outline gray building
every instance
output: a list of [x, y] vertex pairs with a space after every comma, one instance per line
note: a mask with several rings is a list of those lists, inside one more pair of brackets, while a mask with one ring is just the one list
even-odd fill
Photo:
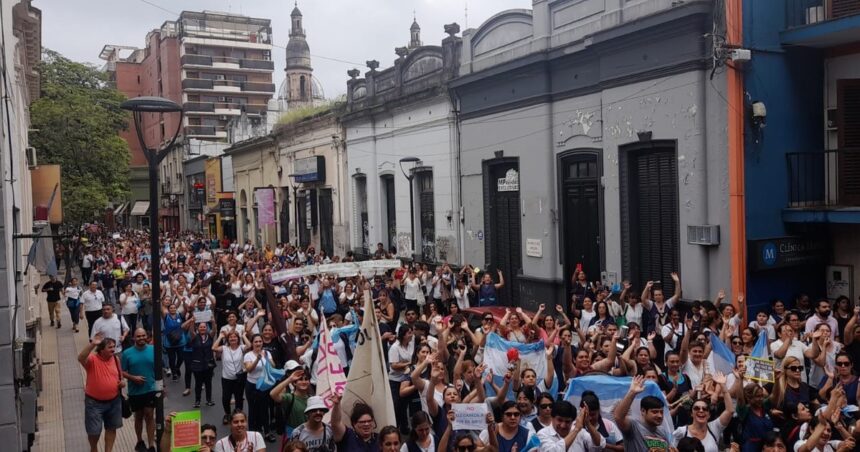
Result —
[[[572, 272], [581, 263], [589, 280], [630, 281], [640, 290], [648, 280], [663, 281], [664, 290], [672, 291], [671, 271], [681, 272], [685, 298], [709, 298], [720, 288], [730, 285], [728, 236], [719, 244], [719, 227], [728, 232], [728, 181], [726, 130], [725, 77], [712, 71], [713, 42], [705, 36], [724, 24], [715, 22], [713, 1], [533, 0], [533, 10], [507, 10], [464, 32], [460, 77], [452, 83], [451, 94], [460, 113], [460, 172], [465, 220], [464, 261], [492, 270], [501, 268], [507, 280], [502, 302], [530, 306], [567, 300]], [[712, 234], [707, 237], [691, 236], [690, 230]]]

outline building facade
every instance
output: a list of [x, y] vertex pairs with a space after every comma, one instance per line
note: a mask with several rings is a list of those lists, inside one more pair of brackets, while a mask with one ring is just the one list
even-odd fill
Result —
[[36, 394], [41, 387], [41, 363], [39, 359], [42, 308], [34, 289], [40, 282], [39, 272], [32, 269], [25, 273], [27, 253], [32, 241], [19, 235], [31, 235], [34, 231], [33, 196], [30, 169], [36, 165], [29, 148], [30, 104], [38, 99], [40, 91], [38, 67], [41, 57], [41, 11], [31, 6], [30, 0], [1, 3], [3, 42], [2, 75], [5, 79], [2, 87], [4, 102], [0, 103], [3, 120], [0, 150], [6, 158], [0, 160], [0, 170], [4, 176], [0, 188], [0, 279], [0, 359], [4, 364], [0, 369], [0, 402], [5, 408], [0, 416], [0, 442], [5, 450], [14, 451], [29, 450], [35, 435], [37, 410]]
[[[451, 92], [461, 120], [459, 171], [465, 224], [463, 261], [506, 275], [503, 303], [533, 307], [549, 300], [566, 300], [573, 270], [581, 264], [589, 279], [616, 282], [628, 280], [641, 289], [647, 281], [661, 281], [665, 290], [673, 290], [670, 273], [678, 271], [683, 281], [685, 298], [708, 299], [722, 287], [731, 287], [727, 147], [727, 111], [723, 98], [726, 84], [725, 73], [711, 74], [713, 43], [702, 36], [725, 26], [713, 16], [713, 1], [665, 2], [533, 0], [533, 10], [505, 10], [463, 34], [461, 77], [451, 83]], [[697, 236], [706, 230], [707, 241]]]
[[359, 255], [374, 251], [378, 242], [387, 249], [396, 249], [397, 255], [431, 263], [440, 262], [461, 263], [463, 231], [460, 210], [457, 116], [447, 91], [447, 83], [458, 74], [461, 39], [455, 35], [460, 29], [455, 23], [445, 27], [448, 37], [438, 46], [422, 46], [418, 22], [412, 22], [409, 45], [395, 49], [398, 57], [393, 66], [380, 71], [376, 61], [368, 61], [369, 71], [360, 79], [358, 70], [349, 71], [347, 102], [342, 119], [345, 132], [350, 194], [346, 200], [351, 225], [350, 240], [352, 249]]
[[763, 305], [777, 298], [790, 302], [801, 293], [814, 299], [835, 299], [842, 295], [856, 301], [860, 279], [860, 241], [857, 233], [860, 214], [860, 139], [856, 132], [860, 127], [860, 54], [860, 6], [856, 2], [838, 1], [779, 2], [771, 8], [754, 1], [743, 1], [743, 46], [752, 50], [752, 58], [745, 73], [744, 88], [749, 94], [749, 103], [759, 103], [764, 116], [748, 117], [745, 153], [748, 252], [750, 265], [748, 279], [750, 299]]

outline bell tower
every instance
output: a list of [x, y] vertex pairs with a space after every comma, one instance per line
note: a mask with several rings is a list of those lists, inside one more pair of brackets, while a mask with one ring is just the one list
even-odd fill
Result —
[[312, 70], [309, 45], [306, 40], [306, 35], [302, 23], [303, 16], [296, 4], [291, 14], [291, 29], [289, 35], [289, 41], [286, 48], [286, 83], [287, 87], [286, 98], [288, 109], [292, 109], [312, 105], [314, 96], [318, 93], [314, 93], [314, 84], [312, 80]]

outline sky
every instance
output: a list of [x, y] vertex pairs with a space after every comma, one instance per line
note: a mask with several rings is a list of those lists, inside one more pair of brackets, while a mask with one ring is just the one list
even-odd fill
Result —
[[[422, 32], [421, 37], [424, 45], [440, 45], [445, 35], [442, 25], [454, 22], [460, 24], [462, 30], [476, 27], [495, 14], [504, 10], [518, 8], [531, 9], [532, 0], [299, 0], [298, 5], [303, 14], [304, 26], [311, 51], [314, 74], [320, 81], [328, 99], [346, 93], [347, 70], [356, 67], [366, 72], [365, 62], [374, 59], [380, 61], [380, 70], [391, 66], [396, 58], [394, 48], [407, 45], [414, 11]], [[143, 47], [146, 33], [161, 26], [166, 20], [176, 20], [180, 11], [220, 11], [271, 19], [274, 42], [273, 57], [275, 61], [274, 81], [279, 86], [284, 77], [285, 52], [290, 26], [290, 14], [294, 5], [292, 0], [34, 0], [33, 5], [42, 10], [42, 45], [75, 61], [91, 63], [100, 67], [105, 63], [98, 57], [103, 45], [110, 44]]]

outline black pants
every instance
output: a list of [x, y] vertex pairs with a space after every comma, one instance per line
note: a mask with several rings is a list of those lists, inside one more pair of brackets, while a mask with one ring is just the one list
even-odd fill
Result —
[[91, 267], [89, 268], [81, 268], [81, 273], [84, 287], [85, 286], [89, 286], [90, 279], [92, 274], [92, 269]]
[[102, 310], [94, 310], [92, 311], [85, 311], [85, 317], [87, 321], [88, 325], [88, 336], [92, 338], [92, 332], [93, 326], [95, 322], [98, 318], [102, 316]]
[[264, 434], [268, 433], [269, 425], [269, 418], [268, 405], [265, 399], [271, 399], [268, 392], [260, 391], [256, 389], [256, 384], [248, 381], [245, 386], [247, 400], [249, 405], [248, 416], [248, 431], [256, 431]]
[[180, 366], [183, 362], [185, 364], [185, 368], [184, 379], [186, 389], [191, 389], [191, 383], [192, 371], [190, 370], [190, 366], [192, 351], [182, 351], [181, 356], [181, 361]]
[[399, 392], [401, 382], [389, 380], [393, 401], [393, 406], [395, 413], [395, 418], [398, 425], [402, 434], [409, 434], [409, 428], [407, 416], [407, 407], [408, 401], [400, 397]]
[[234, 380], [226, 379], [222, 377], [221, 381], [222, 401], [222, 405], [225, 415], [231, 414], [230, 405], [231, 399], [235, 401], [235, 410], [243, 410], [245, 380], [244, 375], [243, 376], [239, 376]]
[[199, 403], [204, 384], [206, 389], [206, 398], [207, 402], [212, 401], [212, 385], [213, 369], [207, 369], [202, 371], [193, 371], [195, 383], [195, 401]]

